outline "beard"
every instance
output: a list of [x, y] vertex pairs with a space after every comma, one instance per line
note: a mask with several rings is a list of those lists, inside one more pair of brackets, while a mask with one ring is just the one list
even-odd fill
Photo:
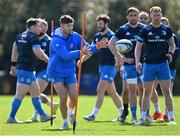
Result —
[[130, 22], [128, 22], [132, 25], [136, 25], [137, 23], [137, 21], [133, 20]]
[[104, 32], [106, 29], [104, 26], [103, 28], [99, 28], [100, 33], [101, 32]]
[[44, 32], [40, 32], [38, 35], [39, 37], [44, 35], [46, 33]]

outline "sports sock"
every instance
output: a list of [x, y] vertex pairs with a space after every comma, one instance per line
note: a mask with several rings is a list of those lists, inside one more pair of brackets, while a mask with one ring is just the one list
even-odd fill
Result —
[[37, 110], [41, 117], [46, 117], [47, 116], [44, 111], [42, 107], [40, 102], [40, 98], [38, 97], [34, 97], [36, 98], [32, 98], [32, 102], [36, 110]]
[[137, 107], [136, 106], [129, 108], [131, 109], [132, 117], [133, 119], [137, 119], [136, 113]]
[[122, 107], [118, 109], [118, 110], [120, 114], [119, 115], [121, 116], [124, 110], [124, 108]]
[[127, 112], [128, 110], [128, 104], [123, 104], [124, 108], [124, 111]]
[[99, 111], [99, 109], [95, 107], [94, 108], [91, 114], [92, 116], [93, 114], [96, 118], [96, 116]]
[[34, 111], [34, 112], [32, 117], [35, 118], [39, 117], [38, 116], [38, 112], [35, 108]]
[[142, 111], [141, 114], [141, 119], [145, 121], [147, 116], [147, 112]]
[[68, 115], [71, 115], [73, 113], [73, 109], [68, 107]]
[[22, 100], [18, 99], [19, 98], [14, 98], [12, 104], [12, 108], [10, 113], [10, 117], [13, 119], [14, 119], [17, 112], [21, 104]]
[[169, 111], [168, 113], [171, 121], [175, 121], [174, 114], [174, 112], [173, 111]]

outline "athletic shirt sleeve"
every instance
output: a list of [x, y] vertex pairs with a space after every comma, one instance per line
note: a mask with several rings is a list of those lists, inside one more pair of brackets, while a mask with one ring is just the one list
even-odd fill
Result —
[[137, 41], [143, 43], [147, 37], [147, 30], [144, 28], [143, 27], [140, 31]]
[[173, 38], [172, 31], [170, 27], [168, 27], [167, 30], [167, 40], [171, 40]]
[[80, 56], [80, 50], [69, 51], [65, 48], [67, 47], [63, 45], [64, 44], [60, 42], [62, 41], [57, 40], [53, 40], [51, 41], [52, 45], [50, 45], [54, 48], [53, 49], [56, 53], [57, 54], [63, 59], [66, 60], [74, 59], [78, 59]]
[[125, 37], [125, 31], [123, 27], [120, 27], [120, 28], [116, 30], [115, 35], [112, 37], [116, 37], [118, 40], [126, 38]]
[[32, 44], [32, 48], [41, 48], [39, 39], [38, 38], [36, 35], [32, 35], [30, 43], [31, 46]]

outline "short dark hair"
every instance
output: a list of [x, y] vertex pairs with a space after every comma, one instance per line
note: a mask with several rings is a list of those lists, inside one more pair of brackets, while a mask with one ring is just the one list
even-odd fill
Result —
[[32, 26], [37, 25], [39, 22], [40, 21], [36, 18], [31, 18], [33, 17], [29, 18], [26, 22], [26, 27], [28, 28]]
[[96, 21], [104, 20], [103, 21], [105, 22], [103, 23], [108, 23], [109, 26], [110, 21], [110, 17], [106, 14], [101, 14], [96, 17]]
[[74, 23], [74, 19], [69, 15], [62, 15], [59, 20], [60, 24], [63, 24]]
[[131, 7], [127, 9], [126, 13], [128, 16], [130, 12], [137, 12], [139, 15], [139, 10], [135, 7]]

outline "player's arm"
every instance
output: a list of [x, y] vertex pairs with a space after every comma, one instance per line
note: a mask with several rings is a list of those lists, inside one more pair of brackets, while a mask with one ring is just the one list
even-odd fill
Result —
[[17, 42], [14, 42], [12, 50], [11, 59], [11, 65], [10, 74], [13, 76], [17, 75], [16, 74], [16, 66], [17, 62], [18, 54], [16, 43]]
[[[82, 63], [88, 60], [92, 55], [93, 54], [88, 54], [90, 55], [83, 55], [82, 59]], [[79, 69], [80, 65], [80, 60], [78, 60], [77, 62], [77, 66]]]
[[171, 60], [172, 62], [172, 57], [175, 51], [176, 46], [174, 40], [171, 29], [169, 27], [168, 32], [168, 40], [167, 40], [169, 47], [168, 53], [166, 55], [170, 64]]
[[138, 41], [136, 42], [135, 53], [135, 57], [136, 69], [138, 73], [141, 73], [142, 65], [141, 67], [140, 59], [141, 55], [141, 51], [143, 44], [143, 43]]
[[135, 61], [131, 58], [122, 57], [124, 56], [118, 52], [116, 48], [116, 42], [124, 37], [124, 29], [123, 28], [119, 28], [116, 32], [114, 36], [113, 35], [108, 44], [108, 46], [109, 48], [112, 53], [115, 57], [116, 61], [116, 64], [120, 63], [118, 64], [122, 65], [125, 61], [126, 62], [130, 64], [134, 62]]
[[[62, 46], [60, 42], [57, 40], [51, 40], [51, 45], [50, 45], [53, 49], [61, 58], [65, 60], [78, 59], [80, 56], [80, 50], [68, 51], [65, 46]], [[90, 53], [90, 51], [88, 47], [84, 46], [81, 51], [82, 51], [82, 54], [85, 55], [89, 55]]]
[[134, 54], [135, 55], [135, 59], [136, 69], [138, 73], [141, 73], [142, 67], [141, 63], [140, 62], [141, 52], [143, 44], [145, 38], [147, 38], [146, 35], [147, 37], [147, 33], [146, 29], [142, 28], [144, 29], [141, 29], [137, 40]]
[[49, 59], [47, 55], [42, 51], [44, 50], [42, 50], [40, 45], [34, 45], [33, 44], [32, 49], [36, 57], [41, 60], [45, 62], [46, 63], [48, 63], [48, 59]]

